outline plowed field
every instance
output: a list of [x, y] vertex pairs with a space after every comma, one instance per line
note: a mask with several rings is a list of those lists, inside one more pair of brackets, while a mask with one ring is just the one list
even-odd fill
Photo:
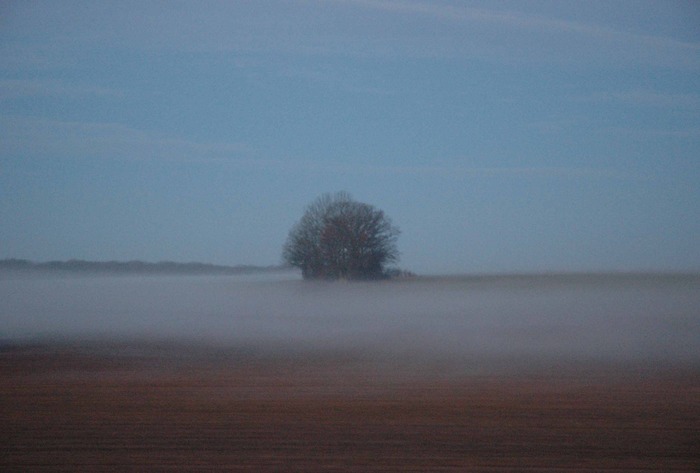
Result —
[[507, 360], [482, 370], [441, 372], [441, 365], [415, 367], [410, 363], [383, 363], [359, 356], [310, 354], [255, 356], [248, 354], [227, 354], [200, 358], [89, 352], [68, 347], [5, 347], [0, 354], [0, 470], [5, 471], [318, 471], [683, 471], [700, 472], [700, 372], [692, 367], [603, 366], [592, 364], [509, 365]]

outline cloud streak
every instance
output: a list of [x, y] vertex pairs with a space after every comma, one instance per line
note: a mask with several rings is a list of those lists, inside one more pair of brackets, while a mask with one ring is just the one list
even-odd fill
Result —
[[31, 80], [0, 80], [0, 100], [6, 100], [33, 97], [67, 97], [71, 98], [85, 96], [113, 98], [122, 98], [126, 95], [119, 90], [103, 87], [84, 85], [75, 85], [53, 80]]
[[199, 142], [151, 133], [116, 123], [95, 123], [62, 121], [5, 116], [0, 116], [0, 125], [5, 131], [5, 138], [0, 144], [0, 154], [5, 156], [26, 157], [38, 159], [85, 159], [128, 160], [158, 160], [164, 162], [190, 162], [226, 164], [271, 172], [301, 172], [383, 176], [410, 175], [422, 177], [435, 177], [448, 179], [479, 178], [554, 179], [575, 179], [638, 180], [650, 177], [630, 172], [604, 168], [580, 167], [548, 167], [526, 166], [494, 167], [465, 166], [458, 163], [436, 164], [393, 164], [384, 165], [365, 163], [324, 162], [315, 160], [266, 158], [249, 145], [238, 143], [212, 142]]
[[614, 39], [645, 43], [651, 45], [676, 47], [693, 51], [700, 51], [700, 44], [681, 41], [670, 38], [626, 32], [600, 26], [560, 19], [534, 15], [529, 15], [518, 12], [493, 10], [464, 6], [455, 6], [413, 1], [385, 0], [336, 0], [340, 2], [359, 5], [374, 9], [394, 12], [416, 14], [436, 18], [450, 22], [468, 23], [475, 22], [486, 23], [536, 31], [557, 31], [585, 35], [593, 38], [609, 40]]
[[[47, 8], [48, 12], [30, 11], [41, 25], [51, 24], [45, 41], [33, 43], [33, 48], [13, 60], [20, 63], [35, 50], [41, 50], [40, 58], [48, 59], [46, 44], [52, 44], [51, 52], [56, 61], [66, 61], [72, 56], [64, 52], [79, 48], [125, 48], [144, 51], [182, 51], [195, 53], [276, 54], [291, 56], [347, 56], [371, 58], [416, 57], [464, 59], [479, 58], [495, 61], [520, 62], [550, 62], [589, 65], [653, 64], [689, 68], [700, 68], [700, 43], [666, 36], [640, 33], [602, 25], [522, 12], [420, 1], [378, 0], [322, 0], [290, 2], [261, 2], [239, 2], [205, 3], [202, 8], [195, 8], [189, 3], [171, 5], [166, 9], [151, 3], [114, 6], [99, 3], [84, 9], [84, 20], [78, 23], [65, 8]], [[15, 28], [38, 28], [36, 24], [28, 22]], [[2, 49], [11, 55], [13, 47], [8, 49], [9, 41]], [[51, 14], [64, 21], [49, 21]]]
[[[538, 49], [540, 60], [548, 57], [562, 59], [567, 48], [578, 55], [569, 58], [580, 61], [586, 58], [580, 52], [598, 56], [612, 55], [624, 63], [640, 61], [644, 62], [665, 63], [694, 67], [700, 66], [700, 43], [678, 40], [673, 38], [629, 32], [603, 26], [550, 17], [526, 14], [519, 12], [494, 10], [464, 6], [456, 6], [415, 1], [383, 0], [338, 0], [339, 2], [379, 11], [414, 16], [467, 27], [476, 27], [479, 33], [485, 33], [491, 41], [501, 35], [512, 38], [507, 43], [517, 51], [522, 51], [523, 47], [517, 38], [522, 37], [526, 40], [524, 44], [534, 46], [526, 49]], [[466, 33], [459, 38], [479, 42], [476, 36]], [[553, 35], [559, 39], [559, 43], [551, 42]], [[494, 27], [500, 34], [492, 36]], [[606, 45], [605, 49], [597, 49], [600, 44]], [[486, 44], [487, 50], [494, 50]], [[499, 38], [495, 41], [505, 41]]]
[[592, 94], [588, 96], [575, 98], [577, 101], [590, 102], [616, 102], [629, 105], [658, 107], [665, 108], [685, 108], [696, 109], [700, 108], [700, 95], [693, 93], [667, 93], [644, 89], [632, 89], [627, 91], [607, 92], [601, 92]]
[[546, 178], [586, 179], [610, 179], [614, 180], [641, 179], [647, 179], [647, 177], [627, 172], [623, 172], [611, 169], [579, 167], [529, 167], [525, 166], [499, 167], [475, 167], [457, 165], [400, 165], [390, 166], [361, 165], [347, 166], [323, 165], [319, 168], [329, 171], [349, 173], [364, 173], [394, 175], [398, 174], [422, 176], [436, 176], [446, 178]]
[[22, 117], [0, 116], [0, 126], [4, 131], [4, 138], [0, 144], [0, 153], [6, 156], [10, 156], [53, 159], [59, 157], [67, 157], [85, 159], [125, 159], [129, 160], [150, 159], [178, 161], [196, 161], [237, 160], [244, 162], [254, 154], [252, 148], [245, 144], [216, 142], [204, 143], [152, 133], [116, 123], [75, 122]]

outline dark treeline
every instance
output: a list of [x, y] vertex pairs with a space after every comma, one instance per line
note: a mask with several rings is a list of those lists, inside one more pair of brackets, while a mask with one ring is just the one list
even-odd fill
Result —
[[37, 271], [60, 271], [106, 273], [170, 274], [240, 274], [290, 269], [286, 266], [257, 266], [249, 265], [227, 266], [195, 262], [181, 263], [167, 261], [154, 263], [139, 261], [130, 261], [126, 262], [114, 261], [101, 262], [78, 260], [39, 262], [34, 262], [22, 259], [5, 259], [0, 261], [0, 270]]

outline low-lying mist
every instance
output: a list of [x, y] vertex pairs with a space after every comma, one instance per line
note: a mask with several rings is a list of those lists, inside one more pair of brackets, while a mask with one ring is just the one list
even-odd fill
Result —
[[204, 343], [223, 347], [287, 347], [303, 349], [342, 349], [390, 353], [396, 356], [421, 356], [460, 357], [464, 356], [539, 357], [556, 359], [639, 360], [697, 363], [700, 359], [700, 275], [589, 275], [421, 278], [401, 281], [331, 283], [302, 281], [294, 273], [281, 273], [275, 277], [217, 276], [109, 276], [3, 275], [0, 279], [0, 339], [10, 343], [42, 341], [126, 340]]

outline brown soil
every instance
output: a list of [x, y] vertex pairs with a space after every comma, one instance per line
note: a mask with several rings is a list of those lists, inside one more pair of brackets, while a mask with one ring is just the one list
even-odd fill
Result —
[[307, 355], [257, 357], [243, 354], [194, 359], [174, 359], [170, 356], [101, 354], [65, 347], [9, 347], [0, 351], [0, 471], [302, 471], [617, 471], [700, 471], [700, 370], [693, 367], [651, 370], [638, 367], [575, 365], [521, 369], [491, 369], [442, 375], [438, 365], [418, 368], [410, 363], [391, 366], [359, 357]]

